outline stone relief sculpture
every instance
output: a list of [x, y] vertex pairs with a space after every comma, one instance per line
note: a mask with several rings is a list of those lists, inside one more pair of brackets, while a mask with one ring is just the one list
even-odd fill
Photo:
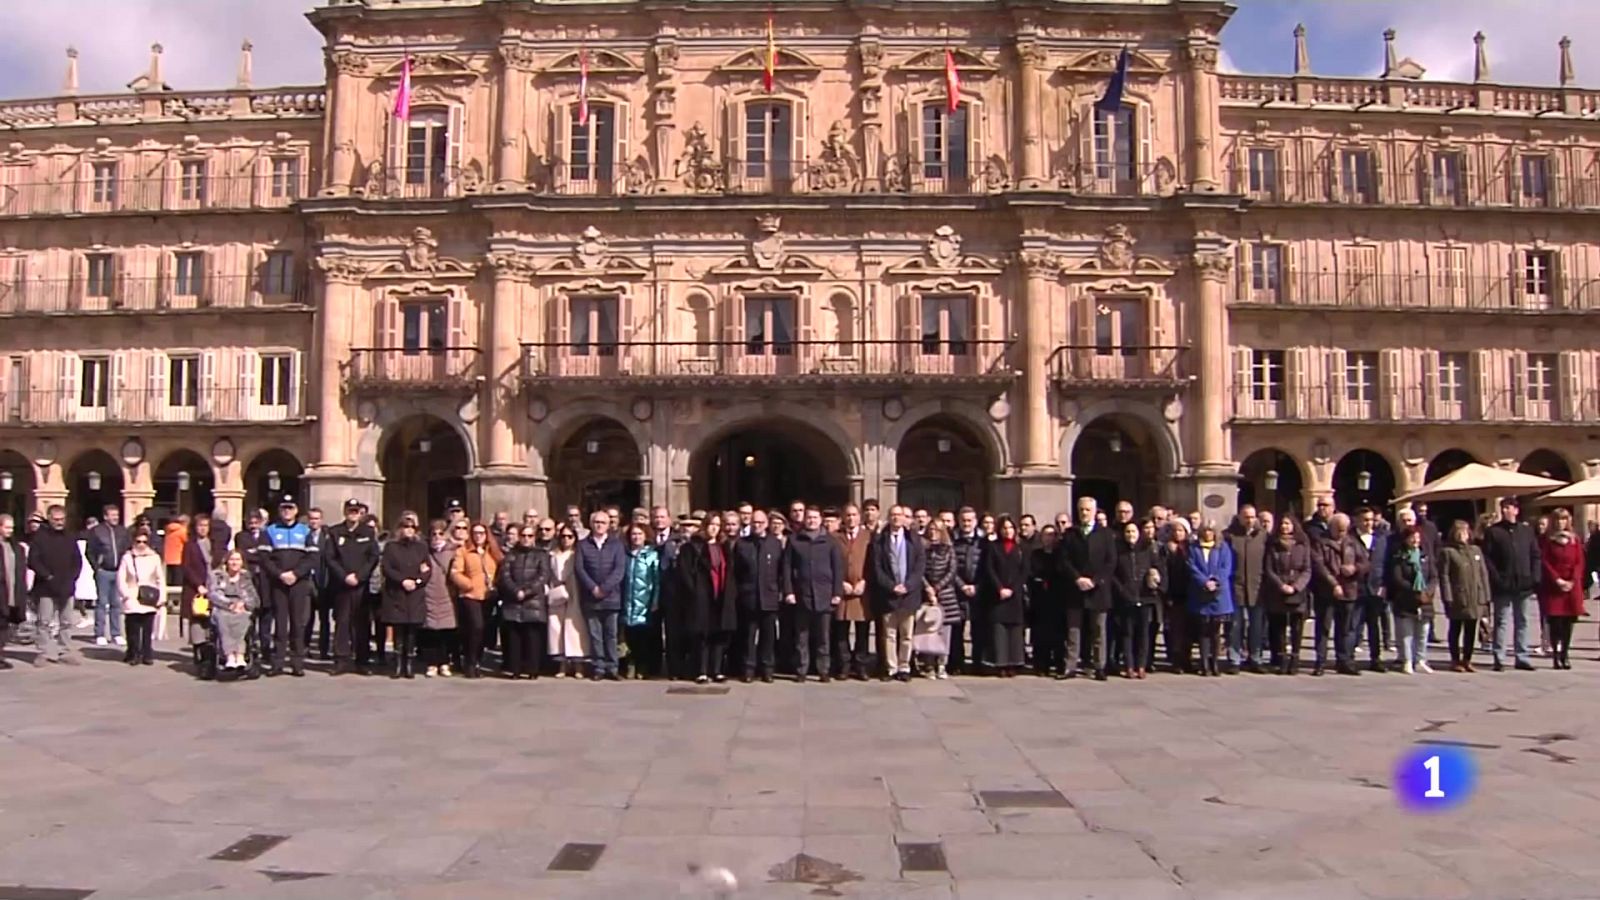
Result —
[[808, 172], [809, 187], [814, 191], [840, 192], [856, 190], [859, 186], [862, 169], [859, 158], [850, 144], [850, 136], [843, 122], [836, 120], [832, 125], [820, 148], [818, 161], [812, 164]]
[[693, 192], [714, 192], [723, 190], [725, 186], [725, 173], [709, 144], [709, 139], [705, 131], [699, 123], [695, 123], [685, 132], [685, 150], [677, 162], [676, 175], [682, 179], [682, 183]]

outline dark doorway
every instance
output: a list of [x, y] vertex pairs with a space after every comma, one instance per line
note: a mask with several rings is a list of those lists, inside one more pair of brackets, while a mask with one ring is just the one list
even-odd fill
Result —
[[68, 503], [69, 527], [81, 528], [85, 517], [101, 518], [105, 506], [113, 504], [124, 511], [124, 522], [127, 521], [123, 493], [124, 483], [122, 466], [103, 450], [91, 450], [78, 457], [67, 470], [65, 481], [69, 490]]
[[384, 478], [382, 521], [387, 528], [405, 510], [415, 511], [425, 519], [442, 518], [450, 501], [468, 502], [465, 478], [470, 470], [468, 449], [458, 431], [437, 417], [423, 415], [409, 418], [391, 428], [380, 454], [380, 465]]
[[1391, 519], [1385, 511], [1394, 501], [1396, 480], [1393, 470], [1386, 458], [1377, 452], [1358, 448], [1347, 453], [1337, 464], [1332, 478], [1336, 509], [1350, 514], [1362, 506], [1369, 506]]
[[175, 518], [179, 515], [193, 515], [200, 512], [211, 513], [214, 508], [214, 475], [211, 465], [195, 451], [181, 450], [168, 455], [156, 470], [154, 479], [155, 495], [151, 516], [157, 521], [165, 517]]
[[791, 422], [780, 422], [754, 426], [743, 426], [696, 453], [691, 465], [693, 506], [703, 509], [731, 509], [743, 501], [767, 508], [785, 508], [795, 499], [818, 505], [842, 505], [850, 500], [848, 462], [830, 440], [807, 426]]
[[33, 465], [20, 454], [14, 451], [0, 451], [0, 512], [11, 514], [19, 532], [26, 517], [34, 511], [34, 498], [35, 482]]
[[303, 466], [294, 455], [285, 450], [275, 448], [262, 453], [251, 462], [245, 472], [246, 502], [246, 516], [251, 509], [266, 509], [270, 517], [275, 515], [277, 503], [285, 496], [294, 496], [302, 508], [308, 508], [307, 498], [302, 480]]
[[897, 465], [900, 476], [898, 496], [899, 503], [936, 512], [943, 510], [956, 511], [965, 504], [986, 511], [989, 503], [989, 480], [995, 472], [995, 466], [983, 444], [964, 423], [947, 416], [936, 416], [918, 423], [909, 430], [898, 448]]
[[1085, 427], [1074, 443], [1071, 455], [1074, 502], [1081, 497], [1094, 497], [1100, 509], [1110, 512], [1120, 500], [1131, 503], [1137, 515], [1142, 515], [1153, 505], [1160, 501], [1159, 453], [1147, 429], [1136, 421], [1116, 416], [1108, 416], [1096, 420]]
[[[1464, 520], [1475, 525], [1477, 514], [1478, 502], [1467, 500], [1424, 502], [1427, 518], [1433, 521], [1442, 532], [1447, 531], [1451, 523], [1457, 520]], [[1473, 455], [1464, 450], [1451, 448], [1441, 452], [1431, 460], [1424, 474], [1424, 483], [1430, 483], [1477, 461]]]
[[626, 514], [641, 504], [642, 492], [639, 479], [641, 466], [640, 450], [633, 436], [620, 424], [610, 419], [597, 419], [587, 423], [574, 432], [558, 446], [550, 463], [550, 502], [552, 511], [576, 504], [582, 509], [586, 518], [595, 509], [616, 506]]

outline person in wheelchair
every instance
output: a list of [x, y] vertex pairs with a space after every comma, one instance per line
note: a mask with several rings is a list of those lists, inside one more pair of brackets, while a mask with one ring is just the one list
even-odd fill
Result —
[[261, 605], [253, 577], [245, 566], [244, 558], [239, 550], [227, 553], [221, 568], [214, 570], [211, 574], [206, 596], [209, 601], [208, 614], [212, 628], [219, 640], [223, 669], [241, 669], [246, 667], [247, 642], [254, 611]]

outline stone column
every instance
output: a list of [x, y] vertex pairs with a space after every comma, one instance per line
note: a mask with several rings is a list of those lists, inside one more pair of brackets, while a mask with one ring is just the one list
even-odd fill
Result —
[[321, 257], [316, 261], [324, 280], [323, 300], [317, 327], [317, 389], [307, 413], [317, 418], [317, 459], [307, 468], [308, 502], [325, 510], [336, 509], [349, 497], [365, 498], [374, 512], [381, 513], [381, 483], [358, 477], [355, 455], [354, 412], [346, 407], [343, 389], [344, 367], [350, 358], [357, 305], [364, 292], [365, 264], [350, 257]]
[[526, 180], [526, 165], [527, 149], [523, 142], [527, 116], [526, 91], [529, 76], [528, 67], [532, 61], [530, 51], [518, 46], [504, 46], [499, 49], [502, 61], [499, 97], [500, 103], [493, 189], [499, 191], [516, 191]]
[[1183, 49], [1188, 65], [1188, 73], [1190, 104], [1190, 133], [1188, 141], [1193, 190], [1216, 192], [1222, 188], [1216, 172], [1215, 153], [1219, 144], [1216, 112], [1218, 48], [1205, 39], [1194, 39]]
[[1023, 190], [1037, 190], [1044, 187], [1041, 162], [1042, 143], [1040, 134], [1041, 120], [1044, 113], [1040, 97], [1040, 67], [1044, 58], [1043, 51], [1038, 46], [1031, 31], [1018, 36], [1016, 46], [1019, 88], [1016, 116], [1020, 126], [1020, 146], [1017, 159], [1017, 175], [1018, 187]]
[[224, 511], [224, 516], [229, 525], [237, 528], [244, 523], [246, 491], [243, 486], [235, 487], [214, 489], [213, 494], [215, 507]]
[[1054, 258], [1041, 251], [1025, 251], [1018, 256], [1023, 325], [1014, 358], [1022, 373], [1018, 392], [1012, 403], [1011, 416], [1020, 416], [1019, 428], [1012, 430], [1017, 436], [1015, 490], [997, 490], [997, 497], [1004, 497], [1009, 505], [1000, 508], [1049, 517], [1069, 505], [1069, 483], [1061, 468], [1057, 447], [1057, 431], [1051, 409], [1048, 365], [1051, 352], [1051, 285], [1059, 270]]
[[484, 458], [478, 478], [480, 507], [487, 515], [503, 509], [516, 515], [533, 505], [532, 473], [515, 459], [515, 428], [516, 402], [520, 372], [519, 310], [524, 288], [536, 265], [530, 258], [513, 253], [494, 253], [488, 258], [493, 270], [493, 291], [486, 332], [482, 338], [487, 372], [480, 421]]
[[327, 97], [328, 117], [327, 145], [330, 151], [324, 177], [323, 195], [347, 195], [356, 179], [356, 122], [361, 89], [357, 76], [367, 70], [368, 63], [365, 56], [348, 50], [340, 50], [329, 53], [329, 63], [332, 70], [331, 91]]
[[1232, 516], [1237, 502], [1237, 467], [1230, 458], [1225, 412], [1228, 407], [1229, 371], [1229, 351], [1227, 331], [1226, 287], [1232, 271], [1232, 257], [1227, 252], [1206, 250], [1194, 254], [1194, 345], [1191, 351], [1196, 379], [1188, 407], [1193, 465], [1193, 493], [1192, 500], [1208, 519], [1225, 521]]

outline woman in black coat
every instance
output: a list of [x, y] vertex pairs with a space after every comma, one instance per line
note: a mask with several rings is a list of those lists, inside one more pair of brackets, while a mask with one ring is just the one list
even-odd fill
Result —
[[546, 595], [554, 577], [549, 552], [537, 544], [538, 532], [533, 524], [508, 529], [508, 542], [515, 533], [517, 542], [511, 546], [498, 570], [496, 585], [500, 602], [500, 612], [505, 630], [505, 673], [508, 678], [537, 679], [547, 639], [546, 628], [548, 617]]
[[1123, 678], [1145, 679], [1148, 669], [1150, 644], [1148, 638], [1154, 607], [1160, 600], [1159, 588], [1162, 582], [1154, 548], [1144, 537], [1140, 523], [1130, 521], [1123, 526], [1118, 536], [1117, 559], [1111, 580], [1111, 587], [1121, 652]]
[[673, 571], [682, 608], [684, 630], [690, 641], [690, 664], [696, 666], [696, 683], [704, 684], [713, 679], [719, 683], [726, 680], [723, 665], [728, 643], [738, 624], [737, 589], [731, 545], [723, 542], [720, 518], [709, 514], [703, 525], [680, 549]]
[[983, 552], [980, 574], [981, 601], [986, 604], [989, 614], [988, 620], [992, 629], [992, 663], [999, 677], [1013, 677], [1024, 662], [1025, 596], [1029, 578], [1029, 550], [1018, 538], [1016, 527], [1009, 517], [1001, 517], [997, 522], [998, 538], [988, 543]]
[[[1298, 673], [1300, 648], [1302, 643], [1306, 613], [1309, 606], [1308, 591], [1313, 572], [1309, 541], [1300, 532], [1294, 516], [1286, 515], [1277, 524], [1274, 535], [1269, 538], [1264, 555], [1263, 580], [1260, 597], [1268, 615], [1272, 654], [1276, 659], [1279, 674], [1294, 675]], [[1285, 645], [1286, 631], [1289, 639]]]
[[389, 541], [382, 552], [380, 566], [384, 581], [380, 612], [382, 620], [394, 629], [396, 656], [391, 678], [413, 678], [412, 659], [418, 629], [426, 620], [426, 602], [424, 587], [433, 574], [429, 562], [430, 554], [428, 544], [418, 539], [416, 522], [405, 516], [397, 527], [394, 538]]
[[1196, 627], [1186, 605], [1192, 576], [1188, 563], [1190, 527], [1187, 521], [1175, 516], [1168, 526], [1167, 538], [1157, 548], [1158, 567], [1162, 574], [1162, 598], [1166, 626], [1165, 639], [1169, 664], [1175, 672], [1185, 672], [1191, 669], [1191, 655]]

